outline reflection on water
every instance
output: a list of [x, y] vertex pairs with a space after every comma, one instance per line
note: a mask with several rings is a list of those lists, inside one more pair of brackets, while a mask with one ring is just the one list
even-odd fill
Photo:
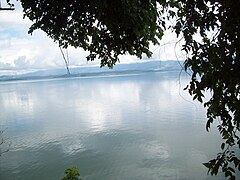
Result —
[[11, 151], [3, 155], [0, 159], [0, 179], [8, 180], [17, 179], [23, 180], [32, 179], [61, 179], [64, 169], [70, 166], [76, 166], [80, 168], [83, 179], [101, 179], [105, 180], [122, 179], [215, 179], [206, 175], [206, 170], [201, 164], [214, 156], [220, 142], [214, 132], [210, 133], [205, 133], [205, 111], [201, 105], [190, 103], [191, 98], [186, 93], [181, 91], [187, 81], [187, 76], [181, 76], [181, 89], [179, 85], [179, 73], [166, 72], [164, 73], [146, 73], [133, 76], [74, 79], [34, 82], [18, 82], [6, 84], [0, 84], [0, 104], [1, 110], [0, 123], [9, 129], [5, 132], [12, 142]]

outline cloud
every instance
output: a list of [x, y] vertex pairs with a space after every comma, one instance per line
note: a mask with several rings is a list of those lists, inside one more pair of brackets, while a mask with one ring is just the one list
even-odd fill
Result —
[[14, 59], [14, 63], [15, 67], [24, 68], [29, 66], [29, 61], [26, 60], [26, 56], [19, 56], [15, 61]]
[[0, 62], [0, 69], [10, 69], [12, 67], [10, 63], [6, 63]]
[[[0, 12], [0, 68], [9, 68], [10, 65], [13, 68], [47, 68], [66, 67], [64, 62], [59, 48], [57, 44], [45, 34], [42, 30], [35, 30], [32, 36], [27, 33], [29, 28], [31, 25], [31, 21], [28, 19], [23, 19], [23, 15], [21, 7], [20, 2], [15, 2], [16, 10], [9, 12]], [[167, 60], [173, 60], [181, 57], [180, 46], [176, 48], [174, 43], [167, 43], [173, 40], [177, 41], [176, 40], [176, 36], [168, 32], [163, 38], [160, 46], [151, 46], [151, 49], [153, 52], [152, 60], [156, 59]], [[88, 64], [100, 64], [98, 60], [91, 62], [87, 62], [86, 57], [88, 53], [80, 48], [76, 49], [72, 47], [68, 47], [68, 52], [71, 66], [85, 65]], [[123, 55], [119, 57], [121, 63], [126, 63], [139, 62], [139, 59], [136, 57], [128, 55]], [[143, 55], [143, 59], [147, 59], [147, 57]]]

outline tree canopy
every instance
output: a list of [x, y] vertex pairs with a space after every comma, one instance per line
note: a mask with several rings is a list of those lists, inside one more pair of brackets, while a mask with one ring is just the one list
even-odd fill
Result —
[[29, 1], [21, 1], [23, 7], [24, 15], [34, 22], [30, 28], [29, 33], [31, 33], [36, 29], [41, 29], [47, 33], [47, 35], [59, 43], [61, 47], [66, 47], [70, 45], [74, 47], [80, 47], [89, 52], [88, 60], [93, 60], [97, 58], [101, 59], [101, 64], [102, 66], [106, 65], [112, 67], [118, 60], [119, 55], [127, 53], [141, 57], [143, 53], [150, 57], [151, 53], [149, 49], [150, 42], [157, 45], [163, 34], [162, 26], [158, 22], [158, 12], [156, 8], [156, 2], [132, 0], [122, 1], [117, 1], [105, 0], [101, 1], [95, 0], [90, 1], [80, 0], [60, 0], [56, 1], [50, 0], [39, 1], [31, 0]]
[[177, 11], [172, 13], [172, 16], [177, 17], [176, 23], [173, 27], [178, 36], [182, 34], [185, 41], [182, 49], [190, 55], [185, 62], [185, 70], [191, 69], [192, 73], [191, 81], [188, 87], [189, 93], [198, 101], [203, 102], [204, 94], [206, 90], [210, 90], [212, 97], [203, 104], [207, 109], [207, 119], [206, 128], [208, 131], [214, 120], [218, 120], [218, 129], [222, 137], [226, 141], [221, 144], [222, 152], [218, 153], [217, 157], [204, 164], [212, 175], [216, 175], [220, 169], [224, 172], [226, 177], [230, 179], [235, 179], [233, 166], [240, 171], [239, 149], [240, 145], [239, 133], [240, 127], [240, 58], [240, 12], [237, 10], [240, 6], [240, 1], [224, 0], [187, 0], [176, 3]]
[[[72, 46], [76, 47], [80, 47], [90, 52], [86, 60], [93, 60], [97, 58], [101, 60], [101, 66], [105, 65], [112, 67], [119, 59], [119, 55], [126, 54], [135, 55], [140, 58], [145, 54], [150, 57], [151, 53], [149, 47], [151, 43], [155, 45], [159, 44], [165, 30], [170, 29], [185, 40], [181, 50], [186, 52], [188, 56], [185, 61], [185, 71], [191, 71], [191, 80], [189, 84], [186, 88], [193, 97], [195, 99], [201, 102], [207, 109], [207, 119], [206, 128], [208, 131], [213, 121], [218, 121], [218, 129], [224, 141], [221, 145], [221, 152], [217, 154], [216, 158], [204, 164], [212, 175], [216, 175], [220, 169], [230, 179], [235, 179], [235, 171], [240, 169], [240, 161], [239, 156], [240, 140], [239, 136], [240, 124], [240, 61], [239, 57], [240, 53], [240, 1], [228, 0], [119, 0], [90, 0], [60, 0], [56, 1], [50, 0], [21, 0], [24, 16], [28, 17], [33, 23], [29, 30], [30, 33], [37, 29], [41, 29], [62, 47]], [[212, 95], [210, 99], [204, 99], [205, 91], [210, 91]], [[175, 20], [173, 24], [166, 25], [169, 19]]]

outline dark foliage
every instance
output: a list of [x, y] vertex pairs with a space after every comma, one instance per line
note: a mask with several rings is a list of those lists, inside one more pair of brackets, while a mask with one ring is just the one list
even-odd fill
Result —
[[[240, 1], [226, 0], [183, 0], [175, 3], [174, 7], [178, 9], [175, 11], [167, 4], [167, 11], [172, 12], [172, 16], [177, 18], [176, 24], [172, 27], [177, 34], [184, 37], [185, 43], [182, 49], [190, 55], [185, 62], [185, 70], [191, 69], [192, 73], [191, 82], [187, 88], [190, 94], [204, 105], [207, 109], [207, 117], [206, 130], [208, 131], [214, 120], [218, 120], [218, 129], [224, 141], [221, 146], [222, 152], [218, 153], [217, 157], [204, 164], [212, 175], [216, 175], [220, 168], [227, 178], [231, 179], [235, 179], [235, 170], [240, 170], [240, 161], [239, 157], [240, 140], [239, 136], [240, 124], [240, 52], [240, 11], [238, 10], [240, 6]], [[210, 91], [212, 95], [210, 99], [204, 101], [204, 95], [206, 91]]]
[[86, 60], [93, 60], [97, 58], [101, 59], [101, 66], [107, 65], [107, 66], [112, 67], [118, 60], [119, 55], [128, 53], [132, 55], [135, 55], [141, 58], [143, 53], [150, 57], [151, 53], [149, 49], [150, 42], [157, 45], [163, 34], [163, 30], [157, 21], [158, 21], [157, 17], [158, 13], [156, 7], [156, 1], [149, 1], [127, 0], [118, 1], [106, 0], [93, 0], [89, 1], [83, 0], [60, 0], [56, 1], [52, 0], [23, 0], [22, 3], [24, 13], [28, 18], [34, 22], [29, 31], [30, 34], [36, 29], [41, 29], [46, 32], [48, 36], [58, 42], [61, 46], [65, 48], [70, 45], [76, 47], [80, 47], [86, 50], [90, 53]]

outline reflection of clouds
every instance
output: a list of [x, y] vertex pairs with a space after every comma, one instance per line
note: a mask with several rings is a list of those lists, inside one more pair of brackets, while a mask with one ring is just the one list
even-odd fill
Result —
[[[60, 137], [53, 134], [54, 132], [61, 131], [67, 134], [71, 134], [79, 129], [83, 131], [88, 130], [90, 134], [99, 131], [107, 131], [110, 129], [117, 129], [127, 125], [141, 123], [141, 119], [152, 122], [156, 120], [171, 121], [175, 122], [177, 113], [183, 116], [182, 112], [186, 112], [186, 106], [190, 105], [178, 95], [179, 90], [177, 80], [177, 76], [172, 75], [175, 78], [168, 78], [162, 73], [158, 74], [159, 79], [151, 80], [152, 76], [141, 75], [126, 79], [126, 77], [114, 78], [82, 79], [42, 82], [32, 83], [14, 84], [1, 86], [2, 89], [0, 103], [4, 113], [0, 117], [9, 121], [19, 122], [27, 127], [31, 123], [33, 129], [39, 132], [52, 132], [48, 134], [54, 138]], [[187, 109], [191, 112], [191, 107]], [[195, 113], [189, 113], [190, 116]]]
[[1, 102], [5, 111], [9, 112], [13, 112], [21, 115], [30, 117], [39, 116], [45, 119], [44, 122], [40, 122], [43, 126], [52, 125], [56, 122], [61, 126], [66, 120], [75, 122], [76, 127], [80, 127], [89, 128], [95, 131], [103, 131], [109, 128], [117, 128], [123, 125], [122, 121], [127, 122], [126, 118], [135, 119], [143, 117], [149, 119], [156, 119], [156, 117], [164, 118], [173, 116], [177, 113], [185, 112], [187, 107], [182, 104], [186, 104], [189, 106], [188, 102], [181, 98], [179, 94], [179, 88], [176, 75], [172, 78], [165, 77], [166, 74], [158, 74], [158, 76], [162, 78], [152, 81], [150, 76], [149, 78], [145, 79], [144, 75], [133, 77], [133, 79], [109, 78], [87, 79], [81, 79], [62, 81], [55, 81], [19, 84], [11, 84], [9, 90], [7, 84], [5, 87], [5, 92], [0, 94], [3, 96]]
[[127, 100], [137, 104], [139, 103], [139, 95], [140, 87], [137, 83], [133, 83], [127, 82], [129, 83], [125, 83], [118, 85], [120, 86], [112, 85], [111, 85], [108, 91], [109, 94], [108, 95], [110, 99], [115, 101], [118, 102], [119, 100], [122, 101], [127, 99]]
[[[59, 167], [66, 163], [79, 161], [87, 169], [86, 176], [93, 177], [108, 175], [116, 175], [122, 179], [178, 179], [194, 179], [197, 172], [199, 178], [203, 173], [197, 169], [208, 155], [214, 152], [219, 143], [214, 136], [211, 141], [204, 133], [204, 127], [194, 126], [191, 118], [198, 116], [202, 117], [203, 113], [193, 112], [192, 106], [178, 95], [177, 75], [164, 76], [171, 73], [148, 73], [137, 76], [110, 78], [81, 78], [30, 83], [8, 83], [0, 86], [0, 105], [2, 109], [0, 120], [5, 120], [9, 126], [9, 132], [12, 143], [11, 149], [15, 155], [11, 160], [11, 154], [6, 153], [6, 157], [3, 161], [4, 168], [12, 170], [11, 166], [30, 160], [25, 164], [32, 169], [32, 164], [36, 165], [35, 161], [40, 162], [45, 159], [47, 170], [55, 156]], [[28, 158], [31, 153], [37, 156]], [[206, 147], [206, 138], [208, 146]]]
[[148, 144], [147, 142], [144, 151], [145, 151], [144, 155], [146, 156], [146, 159], [153, 159], [151, 158], [156, 159], [166, 160], [168, 159], [170, 155], [169, 156], [169, 151], [167, 147], [168, 146], [162, 145], [164, 144], [160, 144], [156, 141], [154, 141]]
[[14, 112], [17, 111], [22, 111], [24, 113], [32, 113], [34, 105], [33, 98], [32, 100], [31, 93], [28, 92], [30, 91], [25, 92], [13, 91], [7, 93], [7, 96], [4, 96], [3, 100], [2, 98], [3, 105], [5, 109], [5, 111], [10, 111]]
[[[158, 73], [160, 74], [158, 75], [163, 77], [157, 81], [148, 83], [140, 87], [140, 103], [143, 107], [145, 114], [146, 118], [150, 120], [152, 119], [156, 119], [164, 121], [170, 121], [175, 122], [179, 120], [177, 119], [182, 119], [190, 121], [195, 120], [199, 120], [198, 115], [198, 111], [202, 111], [201, 103], [200, 105], [192, 101], [190, 95], [185, 91], [183, 91], [183, 88], [188, 81], [188, 77], [184, 76], [181, 77], [181, 81], [179, 83], [179, 73], [171, 72], [165, 74]], [[173, 74], [170, 76], [171, 73]], [[201, 119], [204, 120], [206, 119]]]
[[[97, 84], [96, 84], [94, 88], [86, 86], [81, 88], [81, 93], [77, 94], [74, 101], [76, 112], [80, 117], [84, 117], [84, 121], [86, 125], [92, 129], [99, 131], [106, 130], [106, 128], [118, 128], [121, 124], [123, 111], [127, 108], [132, 107], [132, 104], [137, 107], [139, 106], [139, 91], [140, 87], [135, 83], [110, 83], [102, 82]], [[83, 93], [86, 96], [82, 96]], [[109, 126], [110, 123], [113, 126]], [[131, 104], [127, 103], [130, 102]]]
[[92, 129], [96, 129], [97, 131], [101, 131], [105, 129], [106, 128], [107, 114], [107, 110], [104, 106], [104, 105], [95, 101], [91, 100], [90, 100], [86, 106], [82, 108], [84, 108], [84, 113], [87, 121], [85, 121], [90, 128]]

